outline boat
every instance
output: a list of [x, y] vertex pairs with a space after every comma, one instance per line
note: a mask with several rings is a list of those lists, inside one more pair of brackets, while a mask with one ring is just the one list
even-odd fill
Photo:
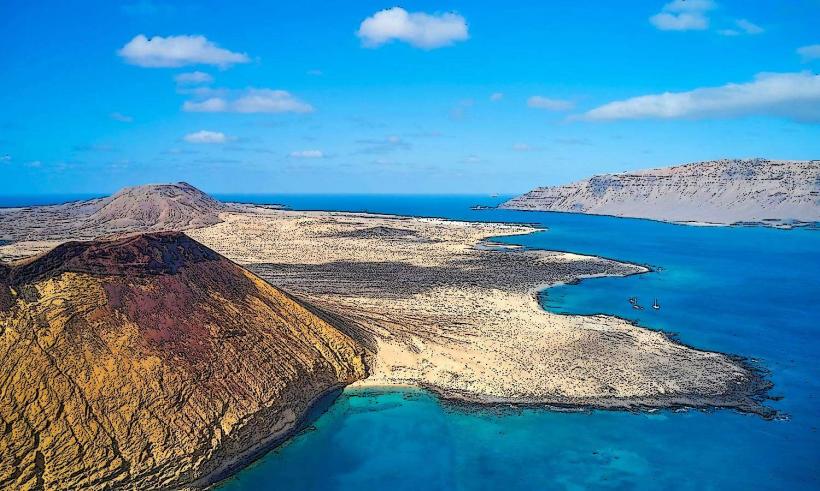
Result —
[[655, 299], [652, 306], [653, 309], [658, 310], [660, 309], [660, 305], [657, 300], [658, 299]]
[[629, 303], [633, 305], [636, 305], [638, 300], [637, 297], [630, 297], [629, 299]]
[[635, 302], [632, 306], [633, 309], [639, 310], [643, 310], [643, 307], [636, 303]]

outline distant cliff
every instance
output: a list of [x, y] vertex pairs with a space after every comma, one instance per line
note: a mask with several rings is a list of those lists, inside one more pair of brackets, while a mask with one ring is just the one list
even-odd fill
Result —
[[820, 222], [820, 160], [804, 161], [777, 161], [762, 159], [731, 159], [695, 163], [665, 168], [596, 176], [572, 184], [538, 188], [504, 203], [499, 207], [509, 209], [570, 212], [635, 217], [678, 222], [703, 222], [725, 224], [752, 222], [764, 223], [789, 221]]
[[365, 376], [365, 349], [311, 312], [306, 306], [180, 232], [163, 232], [102, 241], [66, 243], [41, 256], [0, 265], [0, 489], [172, 489], [204, 487], [288, 434], [315, 398]]

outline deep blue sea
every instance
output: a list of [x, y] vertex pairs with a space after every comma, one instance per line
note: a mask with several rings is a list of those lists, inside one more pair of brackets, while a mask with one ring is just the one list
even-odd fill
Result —
[[[493, 205], [505, 199], [476, 196], [402, 196], [216, 195], [223, 200], [283, 204], [295, 209], [364, 211], [473, 220], [535, 223], [547, 230], [498, 240], [533, 247], [598, 255], [652, 266], [657, 272], [623, 278], [600, 278], [546, 290], [540, 297], [544, 308], [558, 313], [608, 313], [635, 320], [645, 327], [675, 333], [681, 341], [699, 348], [747, 356], [768, 371], [775, 386], [771, 394], [780, 400], [768, 402], [785, 416], [774, 421], [732, 411], [659, 411], [651, 413], [600, 411], [567, 413], [533, 409], [468, 411], [448, 406], [422, 390], [347, 390], [304, 431], [219, 487], [221, 491], [252, 490], [530, 490], [639, 489], [706, 490], [771, 490], [820, 489], [820, 231], [725, 227], [691, 227], [641, 220], [568, 214], [469, 209], [474, 204]], [[663, 308], [634, 311], [626, 300], [632, 295], [648, 307], [656, 297]]]

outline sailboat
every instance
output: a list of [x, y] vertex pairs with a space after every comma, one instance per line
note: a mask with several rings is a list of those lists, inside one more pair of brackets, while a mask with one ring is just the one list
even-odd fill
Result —
[[633, 305], [636, 305], [638, 300], [637, 297], [630, 297], [629, 299], [629, 303]]
[[658, 310], [660, 309], [660, 305], [657, 300], [658, 299], [654, 299], [654, 301], [652, 307], [654, 310]]

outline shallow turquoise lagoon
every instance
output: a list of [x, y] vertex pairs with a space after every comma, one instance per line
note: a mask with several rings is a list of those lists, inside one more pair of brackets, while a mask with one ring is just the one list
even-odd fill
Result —
[[[542, 306], [558, 313], [607, 313], [631, 319], [648, 328], [675, 333], [682, 342], [701, 348], [746, 356], [770, 372], [777, 400], [767, 402], [784, 416], [772, 421], [731, 411], [663, 411], [643, 413], [600, 411], [567, 413], [528, 409], [469, 411], [446, 405], [421, 390], [348, 390], [305, 431], [222, 485], [221, 490], [294, 489], [458, 489], [463, 490], [516, 489], [820, 489], [820, 231], [690, 227], [638, 220], [568, 214], [470, 210], [470, 204], [493, 204], [503, 199], [474, 196], [283, 196], [220, 197], [262, 203], [281, 203], [297, 209], [330, 209], [447, 217], [457, 219], [536, 223], [548, 229], [531, 235], [498, 239], [531, 247], [598, 255], [650, 265], [654, 273], [623, 278], [600, 278], [552, 288], [541, 294]], [[626, 299], [636, 295], [646, 310], [635, 311]], [[662, 306], [658, 312], [648, 307], [656, 297]]]

